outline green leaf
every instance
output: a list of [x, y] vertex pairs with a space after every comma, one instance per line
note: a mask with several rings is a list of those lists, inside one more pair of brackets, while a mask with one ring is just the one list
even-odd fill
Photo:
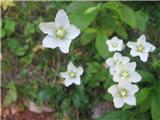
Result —
[[7, 46], [10, 48], [11, 52], [15, 54], [15, 55], [22, 56], [25, 54], [26, 50], [24, 47], [22, 47], [18, 40], [14, 39], [11, 39], [7, 41]]
[[116, 27], [115, 19], [113, 19], [113, 15], [110, 13], [105, 13], [107, 14], [104, 13], [98, 18], [98, 22], [100, 22], [100, 29], [103, 29], [101, 30], [109, 36], [109, 35], [113, 35], [111, 34], [115, 31]]
[[113, 112], [108, 112], [101, 117], [95, 120], [129, 120], [129, 119], [132, 115], [132, 113], [128, 111], [111, 111]]
[[35, 32], [35, 28], [34, 24], [28, 23], [25, 28], [24, 34], [27, 35], [31, 34]]
[[145, 31], [148, 19], [149, 19], [148, 14], [145, 13], [140, 11], [136, 11], [138, 12], [135, 12], [136, 22], [136, 26], [140, 31], [144, 32]]
[[61, 110], [62, 108], [63, 113], [69, 113], [70, 111], [71, 99], [69, 98], [65, 98], [62, 103], [61, 106]]
[[72, 95], [72, 100], [74, 105], [79, 108], [81, 107], [85, 107], [86, 105], [87, 103], [88, 105], [89, 100], [88, 96], [86, 96], [83, 90], [77, 88], [74, 92], [73, 97]]
[[7, 106], [14, 102], [16, 102], [17, 98], [17, 93], [16, 86], [14, 82], [11, 82], [7, 84], [7, 86], [5, 87], [9, 89], [4, 99], [4, 103], [3, 101], [4, 106]]
[[97, 51], [101, 57], [106, 58], [110, 56], [111, 54], [108, 50], [106, 43], [106, 41], [108, 38], [106, 35], [102, 34], [98, 34], [96, 40], [95, 46]]
[[29, 53], [31, 54], [28, 54], [21, 58], [20, 61], [22, 64], [31, 64], [33, 60], [34, 56], [34, 53]]
[[7, 35], [11, 35], [15, 30], [16, 23], [12, 20], [10, 18], [6, 18], [5, 21], [5, 23], [4, 28], [7, 34]]
[[128, 35], [124, 27], [120, 25], [118, 27], [117, 25], [116, 32], [120, 37], [121, 37], [125, 39], [129, 38], [128, 37]]
[[151, 109], [152, 119], [155, 120], [159, 120], [160, 118], [160, 93], [159, 88], [155, 89], [154, 89], [153, 93], [154, 91], [154, 97], [152, 98]]
[[79, 29], [83, 30], [89, 26], [93, 21], [95, 18], [97, 14], [97, 10], [96, 12], [95, 10], [87, 14], [85, 14], [86, 9], [90, 7], [95, 7], [95, 5], [97, 5], [92, 2], [72, 2], [67, 8], [67, 12], [69, 16], [69, 18], [72, 24], [73, 24], [79, 28]]
[[138, 106], [137, 107], [139, 112], [143, 113], [147, 111], [151, 108], [151, 99], [152, 93], [151, 88], [146, 88], [142, 89], [139, 93], [138, 91], [137, 98], [137, 104]]
[[155, 77], [154, 76], [151, 72], [141, 70], [137, 70], [137, 71], [142, 77], [142, 81], [141, 82], [155, 83], [157, 82]]
[[133, 11], [130, 7], [119, 2], [106, 2], [108, 3], [104, 4], [104, 7], [113, 11], [117, 13], [122, 21], [127, 24], [134, 28], [135, 28], [136, 24], [136, 19]]
[[140, 90], [137, 94], [137, 105], [141, 104], [142, 103], [149, 98], [149, 97], [151, 90], [150, 88], [144, 88]]
[[54, 94], [53, 90], [55, 90], [49, 87], [46, 88], [44, 88], [38, 93], [37, 98], [39, 102], [47, 102]]
[[91, 42], [94, 38], [95, 36], [95, 32], [94, 31], [90, 32], [92, 31], [89, 32], [89, 30], [85, 32], [84, 32], [81, 37], [81, 43], [82, 45], [86, 45]]

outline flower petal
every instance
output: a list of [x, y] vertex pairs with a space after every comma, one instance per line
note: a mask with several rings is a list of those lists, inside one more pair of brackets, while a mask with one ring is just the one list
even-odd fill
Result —
[[109, 66], [109, 67], [114, 66], [114, 61], [112, 57], [111, 57], [109, 58], [104, 62]]
[[131, 75], [130, 78], [131, 78], [131, 82], [135, 83], [139, 82], [142, 78], [138, 73], [134, 71]]
[[142, 53], [141, 55], [140, 53], [140, 58], [143, 62], [147, 62], [149, 54], [147, 53]]
[[114, 106], [117, 108], [121, 108], [124, 104], [123, 100], [121, 98], [117, 97], [115, 97], [114, 99], [113, 97]]
[[60, 48], [61, 52], [65, 53], [69, 53], [69, 49], [71, 42], [71, 40], [62, 40], [58, 47]]
[[77, 85], [80, 85], [81, 84], [80, 77], [76, 77], [78, 78], [74, 79], [74, 83]]
[[133, 49], [136, 48], [136, 42], [128, 42], [127, 45], [128, 47]]
[[138, 38], [137, 42], [145, 43], [146, 42], [146, 38], [144, 34], [142, 35]]
[[130, 105], [136, 105], [136, 100], [135, 96], [129, 96], [123, 99], [125, 103], [129, 104]]
[[75, 71], [76, 69], [76, 68], [72, 62], [69, 62], [68, 66], [67, 64], [67, 70], [70, 71]]
[[130, 83], [125, 83], [125, 88], [128, 90], [130, 95], [134, 95], [137, 91], [138, 92], [139, 89], [138, 86]]
[[68, 87], [72, 84], [73, 84], [74, 81], [71, 79], [65, 79], [64, 84], [67, 88]]
[[60, 72], [61, 77], [65, 78], [68, 77], [68, 72]]
[[64, 27], [69, 26], [69, 20], [67, 15], [65, 11], [61, 9], [61, 10], [58, 11], [55, 18], [55, 23], [59, 25], [58, 26], [62, 27], [66, 26]]
[[67, 38], [71, 39], [75, 39], [80, 33], [80, 31], [76, 26], [72, 25], [70, 25], [67, 29], [67, 34], [68, 32], [67, 37]]
[[77, 73], [79, 76], [82, 75], [84, 70], [83, 69], [80, 65], [77, 69]]
[[117, 85], [113, 85], [109, 87], [108, 90], [109, 93], [113, 95], [111, 96], [115, 96], [118, 92], [118, 88]]
[[42, 46], [48, 48], [52, 48], [53, 49], [57, 47], [58, 43], [58, 41], [53, 37], [48, 35], [43, 39], [42, 44]]
[[56, 27], [54, 22], [49, 22], [47, 23], [41, 23], [40, 22], [39, 27], [42, 32], [51, 36], [55, 33], [53, 32], [56, 31]]

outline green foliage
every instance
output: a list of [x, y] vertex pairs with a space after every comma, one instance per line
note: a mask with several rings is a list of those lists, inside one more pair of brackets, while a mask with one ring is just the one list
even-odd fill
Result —
[[23, 56], [25, 54], [26, 50], [26, 48], [22, 46], [18, 40], [14, 39], [10, 39], [9, 41], [8, 39], [7, 45], [11, 51], [12, 52], [16, 55], [21, 56]]
[[118, 14], [121, 20], [132, 27], [135, 28], [136, 24], [136, 19], [135, 18], [134, 11], [129, 7], [125, 5], [120, 3], [121, 2], [108, 2], [104, 4], [104, 7], [108, 9], [112, 10]]
[[102, 56], [104, 58], [106, 58], [110, 56], [111, 55], [109, 51], [108, 50], [107, 46], [106, 45], [106, 40], [108, 39], [106, 35], [100, 34], [98, 34], [96, 38], [95, 46], [97, 51], [101, 57]]
[[9, 82], [11, 83], [8, 83], [6, 87], [10, 90], [7, 91], [6, 97], [5, 95], [4, 104], [3, 102], [4, 106], [7, 106], [14, 102], [16, 102], [17, 98], [17, 93], [16, 86], [14, 82]]
[[72, 2], [72, 3], [68, 5], [67, 10], [67, 11], [69, 14], [69, 16], [71, 23], [75, 25], [82, 30], [83, 30], [89, 26], [93, 21], [95, 18], [97, 14], [97, 11], [94, 11], [90, 13], [85, 13], [85, 12], [88, 7], [92, 7], [96, 5], [97, 4], [95, 4], [92, 2]]
[[[90, 112], [94, 105], [104, 101], [113, 101], [112, 95], [108, 93], [107, 90], [113, 83], [112, 77], [109, 73], [109, 71], [104, 64], [105, 60], [115, 53], [109, 52], [105, 42], [114, 36], [118, 36], [119, 38], [123, 39], [125, 44], [129, 41], [134, 41], [138, 38], [140, 34], [145, 33], [149, 42], [153, 43], [157, 47], [155, 52], [149, 54], [149, 61], [143, 64], [137, 62], [138, 69], [137, 72], [142, 76], [142, 80], [139, 84], [138, 82], [139, 90], [136, 95], [137, 102], [136, 106], [125, 105], [122, 109], [110, 111], [110, 108], [107, 108], [107, 112], [96, 120], [148, 120], [152, 118], [154, 120], [159, 120], [160, 116], [159, 112], [160, 110], [160, 91], [159, 93], [160, 85], [160, 77], [159, 73], [160, 63], [160, 55], [159, 40], [158, 36], [160, 32], [156, 30], [159, 29], [159, 4], [155, 3], [137, 2], [115, 2], [109, 1], [105, 2], [97, 1], [98, 2], [90, 1], [87, 2], [79, 1], [61, 2], [57, 1], [50, 1], [45, 3], [39, 2], [16, 2], [16, 6], [12, 9], [5, 11], [2, 10], [2, 22], [0, 23], [1, 31], [0, 36], [2, 40], [2, 83], [7, 91], [3, 103], [5, 106], [9, 106], [19, 98], [25, 98], [35, 102], [39, 105], [47, 104], [56, 109], [56, 112], [60, 112], [60, 116], [68, 115], [69, 119], [78, 120], [90, 120], [91, 112]], [[66, 10], [68, 16], [71, 24], [73, 24], [82, 31], [81, 32], [80, 36], [73, 40], [71, 45], [69, 54], [62, 54], [57, 50], [49, 49], [45, 49], [41, 47], [44, 36], [40, 31], [39, 27], [39, 23], [44, 22], [54, 21], [53, 19], [60, 8]], [[81, 86], [74, 85], [69, 87], [65, 87], [62, 85], [63, 80], [58, 73], [66, 70], [67, 63], [71, 60], [78, 65], [83, 66], [84, 72], [81, 78]], [[122, 51], [122, 55], [129, 56], [129, 51], [127, 49]], [[135, 6], [134, 3], [138, 3]]]
[[154, 95], [153, 97], [155, 98], [152, 98], [151, 106], [151, 110], [152, 118], [154, 120], [159, 120], [160, 116], [160, 111], [159, 113], [160, 109], [160, 93], [159, 88], [155, 88], [152, 92], [154, 92], [153, 96]]
[[129, 111], [115, 111], [111, 112], [108, 112], [101, 117], [96, 120], [130, 120], [128, 119], [132, 117], [132, 113]]

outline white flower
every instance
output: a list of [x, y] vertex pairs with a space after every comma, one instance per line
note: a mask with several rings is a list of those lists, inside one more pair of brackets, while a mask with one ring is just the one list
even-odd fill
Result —
[[39, 27], [41, 30], [43, 32], [48, 35], [44, 38], [44, 39], [42, 43], [43, 45], [43, 47], [49, 48], [53, 48], [53, 49], [57, 47], [59, 47], [61, 51], [61, 52], [66, 53], [70, 52], [69, 51], [69, 47], [71, 43], [71, 41], [77, 37], [80, 33], [80, 30], [73, 25], [69, 23], [69, 20], [67, 15], [64, 10], [59, 10], [56, 15], [55, 20], [55, 22], [41, 23], [40, 23]]
[[106, 41], [106, 43], [108, 46], [108, 48], [110, 52], [117, 51], [121, 51], [124, 47], [123, 40], [116, 38], [118, 37], [114, 37], [111, 39]]
[[129, 62], [131, 63], [117, 65], [113, 78], [113, 81], [117, 82], [126, 81], [135, 83], [139, 82], [142, 78], [135, 70], [136, 66], [136, 63], [134, 62]]
[[80, 82], [80, 77], [83, 73], [83, 68], [81, 66], [77, 67], [74, 66], [72, 62], [70, 62], [67, 67], [67, 71], [66, 72], [62, 72], [60, 73], [61, 77], [65, 78], [64, 85], [67, 87], [74, 83], [74, 84], [79, 85], [80, 85], [81, 81]]
[[146, 40], [145, 35], [141, 35], [138, 39], [137, 42], [128, 42], [127, 45], [130, 49], [131, 48], [130, 54], [135, 57], [135, 56], [139, 56], [142, 61], [145, 62], [147, 61], [149, 54], [147, 53], [152, 52], [155, 50], [155, 46], [148, 42], [146, 42]]
[[115, 53], [114, 53], [113, 57], [108, 58], [105, 62], [109, 67], [110, 74], [113, 75], [115, 72], [116, 66], [122, 64], [127, 64], [129, 61], [130, 60], [129, 57], [123, 56], [119, 53], [117, 52]]
[[138, 85], [134, 85], [128, 82], [120, 82], [122, 83], [118, 83], [118, 85], [112, 85], [112, 86], [108, 88], [108, 92], [112, 95], [113, 99], [114, 105], [116, 108], [121, 108], [125, 103], [129, 105], [136, 105], [136, 99], [134, 95], [139, 89], [137, 86]]

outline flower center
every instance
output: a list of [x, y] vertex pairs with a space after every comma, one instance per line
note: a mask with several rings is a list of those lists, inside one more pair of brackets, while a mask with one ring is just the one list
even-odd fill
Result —
[[144, 46], [140, 45], [137, 46], [137, 51], [139, 52], [143, 52], [144, 48]]
[[66, 31], [62, 28], [60, 28], [56, 30], [56, 37], [60, 39], [60, 40], [64, 39], [65, 35], [66, 35]]
[[126, 97], [128, 93], [127, 90], [123, 88], [124, 89], [121, 89], [119, 93], [121, 95], [119, 96], [123, 98]]
[[71, 78], [76, 78], [76, 73], [74, 72], [70, 72], [69, 75]]
[[112, 47], [114, 48], [117, 47], [117, 43], [112, 43]]
[[126, 78], [130, 77], [129, 76], [129, 73], [126, 71], [122, 71], [124, 72], [121, 72], [120, 76]]

